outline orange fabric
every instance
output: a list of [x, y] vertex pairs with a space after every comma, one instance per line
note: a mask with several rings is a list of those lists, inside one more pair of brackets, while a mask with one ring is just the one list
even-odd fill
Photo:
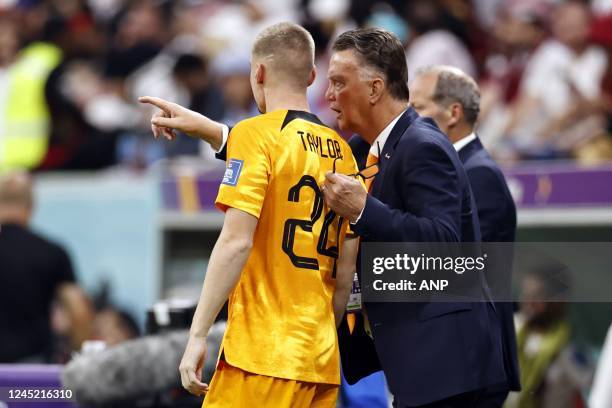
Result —
[[[349, 330], [349, 333], [352, 334], [356, 323], [356, 317], [354, 313], [347, 313], [346, 317]], [[366, 168], [373, 165], [378, 164], [378, 157], [370, 153], [369, 153], [367, 157], [366, 164]], [[372, 183], [375, 177], [365, 179], [365, 185], [368, 193], [371, 191]]]
[[[366, 162], [366, 168], [370, 166], [374, 165], [378, 163], [378, 157], [370, 153], [369, 152]], [[375, 177], [365, 179], [365, 183], [367, 191], [370, 192], [373, 181]]]
[[349, 146], [335, 131], [320, 124], [299, 117], [286, 123], [287, 110], [279, 110], [244, 120], [234, 127], [228, 140], [227, 160], [228, 166], [215, 203], [223, 210], [229, 207], [239, 209], [259, 218], [253, 241], [253, 247], [236, 286], [229, 298], [228, 321], [222, 347], [226, 361], [233, 366], [251, 373], [305, 382], [340, 384], [339, 355], [332, 300], [336, 284], [334, 268], [349, 223], [335, 215], [325, 206], [320, 188], [338, 156], [337, 170], [344, 174], [355, 174], [357, 166]]
[[356, 323], [356, 317], [354, 313], [348, 313], [347, 316], [347, 322], [349, 330], [349, 332], [351, 335], [353, 331]]
[[338, 385], [305, 382], [293, 380], [282, 379], [250, 373], [228, 364], [224, 361], [220, 361], [210, 384], [210, 388], [203, 402], [202, 408], [249, 408], [253, 407], [264, 408], [335, 408], [339, 389]]

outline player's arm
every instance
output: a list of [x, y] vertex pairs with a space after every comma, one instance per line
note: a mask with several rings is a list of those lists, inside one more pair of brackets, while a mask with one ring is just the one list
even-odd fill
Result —
[[213, 149], [218, 152], [223, 148], [227, 140], [228, 132], [228, 127], [205, 116], [174, 103], [155, 97], [146, 96], [138, 98], [141, 103], [147, 103], [155, 106], [161, 110], [154, 114], [151, 120], [151, 128], [155, 138], [162, 136], [172, 141], [176, 136], [175, 130], [181, 131], [192, 137], [202, 140], [210, 144]]
[[359, 239], [355, 236], [347, 236], [338, 260], [336, 279], [336, 288], [333, 297], [333, 303], [336, 326], [339, 326], [344, 315], [351, 290], [356, 267], [357, 254], [359, 245]]
[[224, 225], [212, 252], [200, 297], [192, 323], [187, 346], [179, 368], [182, 384], [190, 392], [195, 395], [201, 395], [208, 390], [208, 385], [201, 383], [201, 369], [204, 363], [206, 355], [206, 339], [208, 332], [220, 310], [238, 281], [242, 270], [246, 262], [252, 247], [254, 233], [258, 220], [255, 216], [234, 208], [228, 208], [225, 215]]

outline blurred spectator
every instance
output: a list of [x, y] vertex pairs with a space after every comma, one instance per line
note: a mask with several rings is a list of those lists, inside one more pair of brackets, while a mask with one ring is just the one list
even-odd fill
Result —
[[152, 147], [148, 129], [144, 128], [139, 109], [130, 97], [127, 83], [129, 76], [160, 53], [168, 38], [167, 30], [169, 19], [170, 2], [159, 5], [154, 2], [143, 0], [129, 3], [128, 7], [119, 14], [115, 34], [111, 40], [109, 50], [105, 58], [102, 92], [88, 102], [84, 108], [84, 113], [87, 121], [102, 131], [113, 134], [118, 137], [117, 160], [137, 169], [143, 168], [148, 164], [163, 157], [163, 152], [160, 147]]
[[11, 76], [11, 68], [17, 56], [19, 48], [19, 42], [16, 23], [7, 16], [0, 17], [0, 171], [7, 166], [5, 148], [7, 133], [6, 131], [7, 121], [4, 114], [8, 102], [10, 101], [9, 96], [14, 80]]
[[14, 61], [17, 55], [19, 48], [19, 40], [15, 21], [6, 16], [0, 18], [0, 68], [2, 75], [6, 75], [6, 70]]
[[52, 302], [55, 298], [67, 312], [68, 324], [67, 333], [70, 338], [72, 350], [78, 350], [82, 342], [90, 336], [93, 313], [91, 305], [87, 297], [77, 284], [69, 257], [65, 250], [28, 229], [33, 208], [32, 185], [31, 179], [24, 173], [8, 173], [0, 177], [0, 266], [0, 333], [0, 362], [49, 362], [51, 354], [52, 334], [50, 320]]
[[[53, 42], [62, 34], [53, 20], [49, 18], [46, 4], [41, 3], [33, 6], [24, 12], [23, 25], [18, 28], [23, 37], [32, 41], [14, 55], [17, 27], [12, 22], [2, 23], [4, 41], [7, 48], [3, 52], [3, 78], [0, 96], [0, 105], [4, 108], [0, 112], [0, 169], [35, 168], [43, 159], [47, 149], [50, 117], [44, 97], [44, 88], [48, 75], [62, 60], [62, 51]], [[27, 37], [36, 35], [35, 39]]]
[[483, 76], [481, 82], [481, 112], [479, 122], [479, 133], [484, 144], [488, 146], [494, 145], [501, 134], [506, 123], [512, 106], [515, 102], [526, 66], [532, 54], [547, 36], [546, 16], [550, 10], [544, 2], [510, 2], [499, 10], [496, 22], [491, 28], [490, 49], [483, 68]]
[[382, 28], [392, 32], [404, 43], [406, 43], [408, 39], [408, 26], [405, 20], [398, 15], [389, 5], [380, 2], [373, 5], [372, 12], [365, 25], [368, 26]]
[[238, 50], [227, 50], [218, 56], [215, 62], [214, 68], [225, 99], [225, 114], [221, 122], [231, 126], [235, 125], [239, 121], [245, 118], [258, 114], [252, 94], [250, 83], [250, 70], [249, 53]]
[[110, 347], [131, 339], [139, 337], [140, 332], [138, 326], [132, 316], [128, 313], [122, 310], [112, 307], [105, 307], [96, 314], [93, 324], [93, 338], [104, 341], [107, 347]]
[[601, 130], [601, 122], [586, 120], [576, 122], [568, 120], [574, 110], [584, 103], [600, 96], [600, 85], [607, 63], [604, 51], [588, 43], [591, 16], [587, 5], [573, 0], [558, 5], [551, 15], [551, 29], [554, 37], [544, 42], [532, 56], [526, 68], [512, 116], [504, 132], [508, 139], [511, 155], [521, 158], [548, 158], [563, 157], [569, 155], [576, 144], [593, 135]]
[[409, 79], [414, 77], [415, 72], [420, 68], [433, 65], [447, 65], [456, 67], [473, 77], [477, 77], [476, 67], [473, 59], [466, 46], [448, 27], [444, 20], [443, 10], [438, 1], [422, 0], [415, 0], [408, 4], [406, 13], [409, 27], [411, 31], [407, 52], [407, 58], [409, 74]]
[[591, 38], [592, 42], [603, 47], [606, 51], [608, 63], [601, 82], [601, 93], [599, 97], [591, 101], [586, 102], [577, 106], [572, 115], [568, 115], [568, 119], [573, 119], [573, 116], [580, 117], [585, 117], [589, 115], [602, 115], [605, 119], [605, 130], [596, 135], [589, 143], [579, 146], [576, 151], [576, 156], [578, 160], [584, 163], [596, 163], [609, 160], [612, 160], [612, 14], [597, 17], [591, 27]]
[[[222, 92], [211, 80], [208, 71], [208, 65], [206, 61], [198, 55], [192, 54], [185, 54], [178, 57], [173, 69], [173, 76], [178, 86], [182, 88], [187, 95], [189, 100], [186, 106], [190, 109], [202, 114], [213, 120], [220, 120], [224, 117], [225, 111]], [[185, 137], [181, 137], [167, 145], [166, 154], [169, 157], [180, 155], [196, 155], [200, 152], [201, 146], [205, 146], [199, 140]]]
[[568, 271], [561, 265], [550, 263], [526, 272], [521, 283], [521, 299], [520, 312], [517, 318], [517, 339], [522, 389], [521, 393], [511, 393], [506, 403], [506, 408], [572, 408], [585, 406], [581, 394], [591, 381], [591, 370], [584, 364], [585, 359], [571, 343], [571, 328], [566, 315], [566, 303], [570, 279]]
[[612, 325], [608, 330], [606, 338], [596, 372], [589, 400], [589, 406], [592, 408], [607, 408], [612, 406], [612, 387], [610, 387], [610, 378], [612, 378]]
[[62, 61], [50, 74], [45, 86], [45, 97], [51, 116], [51, 123], [48, 149], [45, 157], [39, 168], [43, 170], [78, 169], [96, 169], [108, 166], [114, 163], [114, 150], [115, 140], [111, 134], [106, 134], [90, 124], [84, 116], [82, 111], [87, 103], [98, 94], [102, 92], [103, 87], [102, 80], [96, 71], [92, 62], [100, 58], [105, 51], [105, 38], [82, 1], [70, 1], [63, 3], [57, 3], [57, 10], [54, 18], [57, 29], [62, 33], [55, 41], [62, 51]]

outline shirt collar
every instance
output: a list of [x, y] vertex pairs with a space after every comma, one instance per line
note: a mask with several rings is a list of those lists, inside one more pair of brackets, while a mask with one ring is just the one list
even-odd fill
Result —
[[374, 141], [371, 146], [369, 153], [377, 157], [379, 153], [379, 148], [381, 153], [387, 140], [393, 128], [400, 118], [406, 111], [405, 109], [387, 125], [380, 133]]
[[456, 151], [458, 152], [468, 144], [476, 139], [476, 135], [473, 131], [472, 133], [454, 143], [453, 145]]

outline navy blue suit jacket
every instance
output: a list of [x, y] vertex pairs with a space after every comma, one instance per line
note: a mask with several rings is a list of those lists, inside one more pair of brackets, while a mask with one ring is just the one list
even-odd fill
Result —
[[[477, 137], [459, 151], [459, 156], [464, 165], [476, 203], [480, 223], [482, 242], [514, 242], [516, 229], [516, 207], [502, 172], [495, 162], [490, 156]], [[495, 306], [499, 313], [502, 331], [502, 338], [504, 361], [509, 389], [515, 391], [520, 390], [520, 379], [512, 303], [506, 302], [497, 302]], [[501, 279], [505, 279], [504, 285], [510, 288], [512, 267], [508, 265], [505, 277], [499, 277], [487, 276], [487, 282], [492, 283], [499, 283]], [[496, 268], [495, 272], [499, 274], [500, 270]]]
[[[365, 303], [373, 334], [373, 342], [364, 332], [360, 321], [351, 335], [344, 321], [340, 328], [339, 335], [343, 372], [348, 382], [352, 383], [382, 367], [398, 406], [421, 405], [505, 381], [499, 322], [494, 308], [490, 302], [432, 303]], [[421, 118], [411, 107], [398, 120], [384, 146], [379, 163], [379, 172], [374, 181], [362, 215], [353, 228], [363, 242], [480, 242], [480, 229], [467, 175], [453, 146], [430, 119]], [[361, 138], [353, 137], [349, 142], [358, 161], [362, 164], [369, 147]]]

